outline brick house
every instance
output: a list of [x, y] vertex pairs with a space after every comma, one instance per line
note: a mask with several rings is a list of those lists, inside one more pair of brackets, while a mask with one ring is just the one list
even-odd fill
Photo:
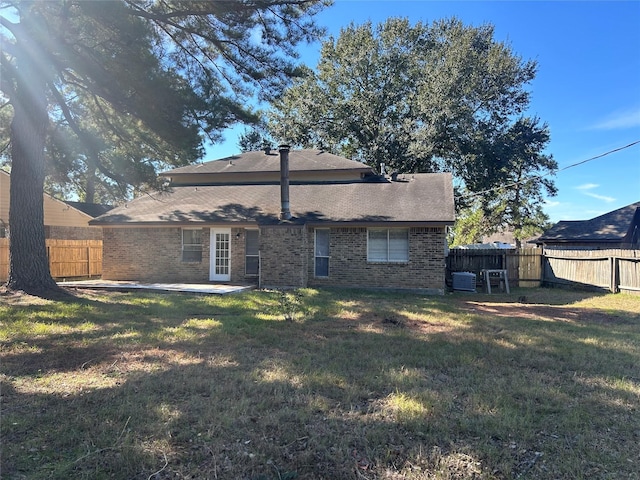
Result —
[[208, 282], [253, 283], [263, 288], [321, 286], [409, 289], [442, 294], [445, 284], [445, 229], [455, 221], [451, 174], [423, 174], [378, 176], [366, 165], [318, 150], [290, 150], [283, 146], [278, 153], [269, 150], [245, 153], [224, 159], [180, 168], [164, 173], [169, 185], [167, 191], [140, 197], [91, 221], [104, 229], [103, 279], [163, 282]]

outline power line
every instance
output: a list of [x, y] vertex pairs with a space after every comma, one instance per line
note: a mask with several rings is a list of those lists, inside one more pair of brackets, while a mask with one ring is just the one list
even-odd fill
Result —
[[[527, 182], [537, 178], [542, 178], [557, 173], [550, 170], [549, 172], [531, 177], [515, 182], [497, 187], [495, 187], [479, 192], [472, 192], [457, 196], [456, 198], [473, 197], [482, 195], [502, 188], [515, 186], [521, 183]], [[640, 143], [640, 139], [629, 144], [606, 152], [584, 160], [566, 166], [557, 170], [559, 172], [572, 168], [609, 155], [626, 149], [634, 146]]]
[[607, 152], [573, 164], [569, 165], [558, 170], [558, 172], [566, 170], [573, 167], [578, 166], [583, 164], [603, 157], [631, 147], [635, 145], [640, 143], [640, 140], [631, 143], [625, 146], [617, 148], [613, 150]]

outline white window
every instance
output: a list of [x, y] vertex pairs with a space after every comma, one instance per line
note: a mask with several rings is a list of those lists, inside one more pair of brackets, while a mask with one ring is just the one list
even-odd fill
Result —
[[259, 272], [259, 230], [245, 230], [245, 274], [249, 276], [257, 276]]
[[409, 258], [409, 229], [368, 229], [368, 261], [373, 262], [408, 262]]
[[182, 262], [202, 262], [202, 229], [182, 229]]
[[315, 232], [315, 277], [329, 277], [329, 271], [330, 229], [316, 229]]

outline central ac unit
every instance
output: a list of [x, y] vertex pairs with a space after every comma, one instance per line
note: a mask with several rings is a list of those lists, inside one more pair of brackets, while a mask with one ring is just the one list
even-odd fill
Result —
[[459, 291], [476, 292], [476, 276], [474, 273], [466, 272], [453, 272], [452, 277], [453, 291]]

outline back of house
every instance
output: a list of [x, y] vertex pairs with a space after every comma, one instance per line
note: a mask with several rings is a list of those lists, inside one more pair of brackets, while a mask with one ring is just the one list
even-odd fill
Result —
[[444, 292], [446, 228], [455, 222], [451, 174], [377, 175], [365, 164], [317, 150], [292, 150], [282, 146], [279, 151], [250, 152], [218, 160], [180, 168], [164, 173], [168, 184], [166, 191], [140, 197], [91, 221], [104, 229], [103, 279], [154, 282], [225, 282], [241, 284], [252, 283], [264, 288], [324, 286], [407, 289], [436, 293]]

